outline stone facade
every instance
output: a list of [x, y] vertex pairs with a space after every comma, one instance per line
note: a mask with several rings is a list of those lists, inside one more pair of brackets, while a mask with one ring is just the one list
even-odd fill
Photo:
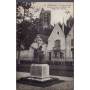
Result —
[[61, 54], [59, 53], [63, 53], [63, 57], [65, 57], [65, 36], [63, 31], [58, 24], [56, 24], [51, 34], [48, 39], [47, 53], [48, 52], [52, 52], [53, 55], [52, 56], [60, 58], [60, 56]]

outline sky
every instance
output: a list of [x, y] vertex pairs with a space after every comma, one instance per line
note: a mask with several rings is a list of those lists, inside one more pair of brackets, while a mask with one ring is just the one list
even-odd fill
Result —
[[62, 24], [64, 22], [66, 25], [66, 20], [71, 16], [73, 16], [73, 2], [32, 2], [32, 5], [30, 9], [30, 12], [33, 13], [35, 19], [37, 17], [38, 18], [42, 8], [44, 8], [46, 10], [50, 10], [51, 12], [51, 24], [53, 25], [59, 22]]

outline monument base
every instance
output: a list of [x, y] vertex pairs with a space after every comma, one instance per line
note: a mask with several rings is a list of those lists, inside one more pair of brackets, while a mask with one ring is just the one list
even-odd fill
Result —
[[32, 80], [42, 82], [43, 82], [53, 79], [49, 77], [50, 78], [40, 78], [28, 77], [28, 80]]
[[38, 81], [42, 81], [40, 82], [46, 81], [51, 79], [49, 75], [49, 65], [47, 64], [32, 64], [31, 67], [30, 72], [31, 76], [27, 79]]
[[18, 82], [18, 83], [30, 85], [34, 86], [43, 87], [47, 87], [53, 85], [57, 83], [60, 83], [64, 81], [57, 79], [59, 78], [51, 77], [50, 78], [49, 71], [49, 65], [47, 64], [32, 64], [30, 70], [30, 72], [31, 76], [22, 78], [16, 81]]
[[17, 79], [17, 83], [29, 85], [40, 87], [44, 87], [42, 88], [46, 87], [51, 86], [55, 84], [57, 84], [63, 82], [63, 80], [59, 80], [58, 78], [52, 78], [48, 80], [40, 79], [38, 79], [38, 80], [34, 78], [32, 79], [29, 77], [25, 77], [23, 78], [22, 78], [18, 80]]

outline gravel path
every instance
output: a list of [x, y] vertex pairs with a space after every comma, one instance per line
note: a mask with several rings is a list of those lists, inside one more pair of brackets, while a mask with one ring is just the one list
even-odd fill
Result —
[[[65, 82], [60, 83], [52, 85], [52, 86], [47, 87], [43, 88], [44, 87], [38, 87], [30, 85], [21, 84], [17, 83], [17, 90], [74, 90], [73, 87], [74, 87], [73, 84], [73, 78], [71, 77], [58, 76], [54, 76], [52, 77], [56, 77], [60, 79], [61, 80], [65, 80]], [[29, 73], [21, 72], [17, 72], [17, 79], [18, 79], [22, 77], [26, 77], [30, 75]]]

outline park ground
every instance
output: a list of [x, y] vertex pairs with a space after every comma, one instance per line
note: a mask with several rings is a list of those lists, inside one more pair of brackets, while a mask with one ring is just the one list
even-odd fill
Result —
[[[74, 79], [73, 72], [73, 63], [71, 62], [53, 62], [55, 63], [51, 62], [49, 63], [48, 61], [48, 63], [50, 67], [50, 75], [54, 77], [56, 77], [60, 80], [64, 80], [64, 82], [59, 83], [46, 87], [42, 88], [44, 87], [39, 87], [25, 84], [19, 83], [15, 84], [17, 85], [17, 90], [73, 90], [74, 86], [74, 84], [73, 86], [74, 82], [73, 77]], [[23, 77], [27, 77], [30, 76], [30, 65], [33, 63], [29, 61], [25, 62], [27, 61], [22, 61], [20, 62], [22, 63], [18, 64], [17, 65], [16, 72], [17, 70], [16, 77], [17, 75], [16, 79], [18, 80]]]

